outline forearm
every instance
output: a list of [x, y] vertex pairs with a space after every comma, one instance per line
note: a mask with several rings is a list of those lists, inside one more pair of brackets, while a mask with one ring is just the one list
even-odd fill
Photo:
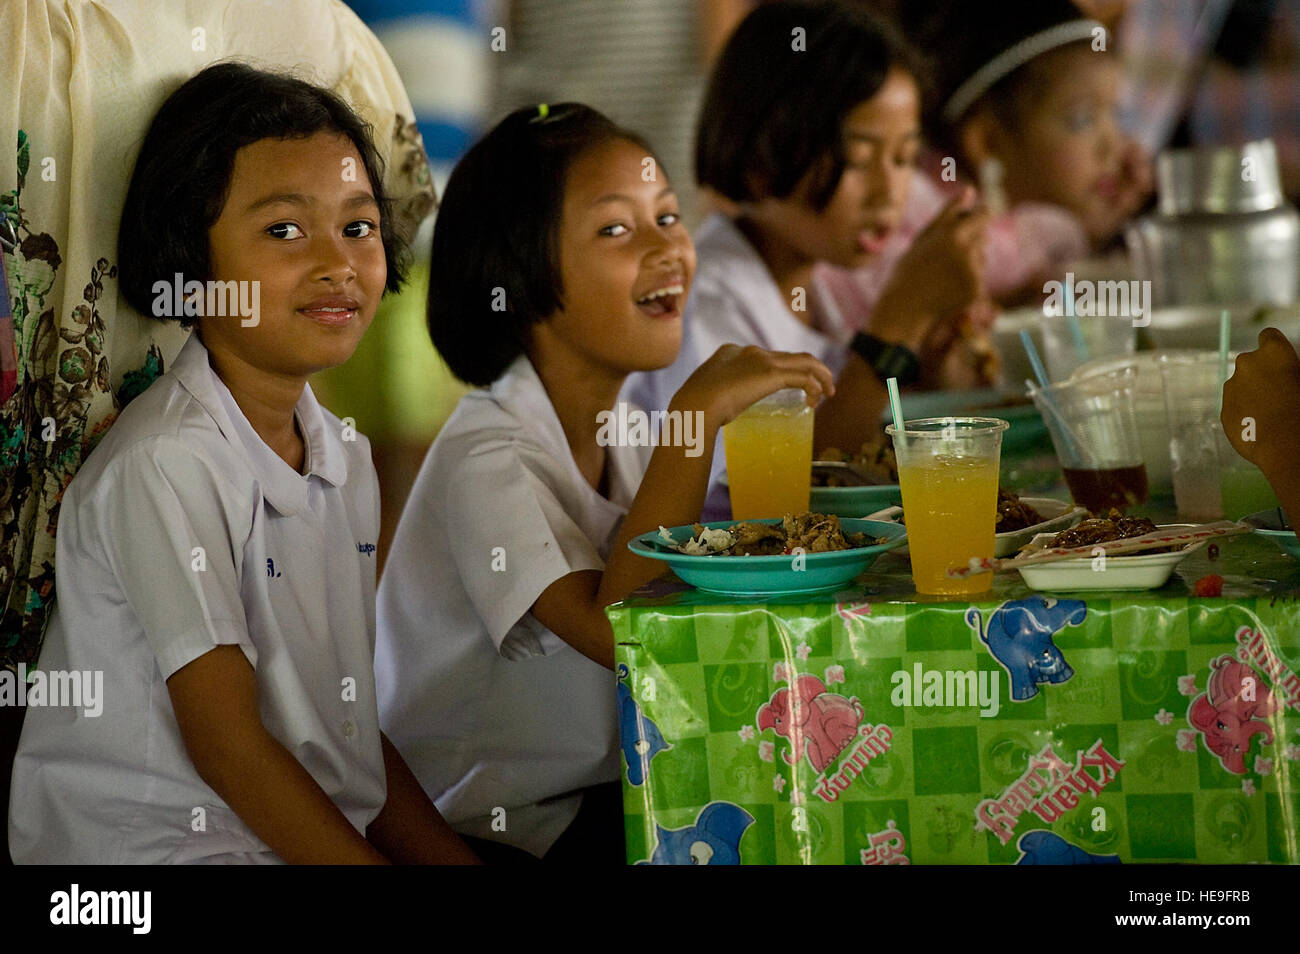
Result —
[[817, 410], [814, 425], [814, 453], [833, 447], [848, 453], [856, 453], [863, 443], [874, 440], [879, 431], [881, 413], [888, 404], [887, 389], [875, 372], [855, 353], [850, 353], [844, 369], [837, 380], [835, 394], [823, 401]]
[[[704, 505], [719, 429], [702, 410], [695, 419], [702, 424], [700, 445], [695, 448], [660, 446], [655, 449], [635, 498], [623, 522], [606, 564], [597, 594], [597, 602], [602, 608], [619, 600], [663, 571], [660, 562], [634, 555], [627, 547], [628, 541], [641, 534], [657, 530], [659, 526], [675, 526], [693, 523], [699, 519]], [[673, 407], [686, 415], [695, 411]]]
[[357, 831], [306, 770], [260, 723], [255, 729], [240, 732], [237, 728], [220, 748], [192, 757], [201, 776], [233, 811], [284, 861], [291, 864], [385, 864], [387, 860]]
[[477, 864], [482, 863], [444, 820], [396, 748], [386, 736], [381, 733], [387, 788], [387, 796], [383, 809], [367, 829], [366, 836], [370, 843], [392, 862], [399, 864]]

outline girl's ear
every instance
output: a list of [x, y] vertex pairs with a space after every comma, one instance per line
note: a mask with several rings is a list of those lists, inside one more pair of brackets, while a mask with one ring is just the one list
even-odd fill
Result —
[[959, 143], [966, 159], [976, 168], [990, 158], [998, 158], [1003, 146], [1003, 131], [995, 116], [988, 110], [980, 110], [963, 123], [959, 133]]

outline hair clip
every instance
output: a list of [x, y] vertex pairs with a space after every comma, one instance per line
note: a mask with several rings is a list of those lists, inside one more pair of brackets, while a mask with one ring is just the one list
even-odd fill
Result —
[[548, 103], [538, 103], [536, 114], [528, 120], [530, 124], [546, 124], [564, 119], [572, 115], [572, 104], [561, 104], [556, 110], [552, 110]]

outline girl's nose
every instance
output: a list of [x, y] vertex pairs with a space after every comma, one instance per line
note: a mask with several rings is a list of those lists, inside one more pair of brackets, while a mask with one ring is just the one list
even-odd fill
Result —
[[348, 249], [342, 236], [325, 236], [317, 240], [315, 264], [313, 278], [340, 284], [353, 280], [356, 276]]

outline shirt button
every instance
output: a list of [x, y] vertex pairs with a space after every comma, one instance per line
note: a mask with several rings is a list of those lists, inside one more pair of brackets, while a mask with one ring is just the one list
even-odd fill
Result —
[[355, 733], [355, 725], [349, 720], [345, 720], [342, 725], [343, 732], [346, 738], [351, 738]]

